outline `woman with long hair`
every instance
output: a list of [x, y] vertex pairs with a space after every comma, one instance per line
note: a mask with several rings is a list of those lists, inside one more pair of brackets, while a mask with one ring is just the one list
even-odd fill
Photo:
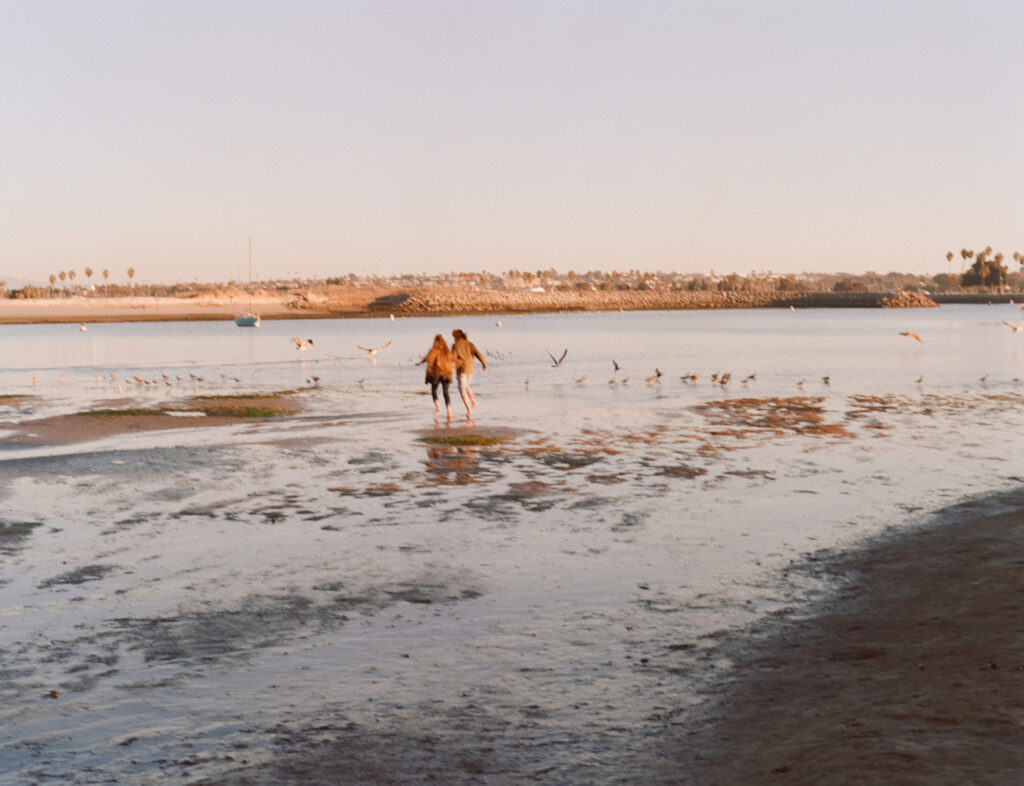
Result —
[[425, 382], [431, 386], [431, 393], [436, 413], [440, 412], [437, 388], [441, 386], [446, 407], [447, 420], [452, 420], [452, 414], [449, 390], [454, 368], [454, 357], [445, 340], [441, 334], [437, 334], [431, 347], [427, 354], [418, 364], [426, 364]]
[[460, 329], [456, 329], [451, 332], [454, 339], [452, 347], [458, 389], [467, 411], [467, 419], [471, 418], [471, 408], [475, 407], [477, 403], [470, 386], [475, 364], [474, 359], [479, 360], [483, 370], [487, 371], [487, 363], [484, 357], [473, 343], [469, 341], [465, 332]]

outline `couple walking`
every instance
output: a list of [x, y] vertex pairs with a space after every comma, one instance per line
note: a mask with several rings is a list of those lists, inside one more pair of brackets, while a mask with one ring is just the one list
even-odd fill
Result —
[[449, 388], [454, 370], [459, 392], [467, 412], [467, 418], [471, 417], [471, 409], [477, 403], [470, 387], [470, 383], [474, 368], [474, 358], [479, 360], [485, 372], [487, 368], [487, 362], [462, 330], [456, 329], [452, 331], [454, 341], [450, 349], [441, 333], [436, 335], [432, 347], [419, 364], [426, 364], [426, 384], [431, 385], [431, 393], [436, 413], [440, 412], [438, 397], [438, 385], [442, 388], [448, 420], [452, 419], [451, 403], [449, 393]]

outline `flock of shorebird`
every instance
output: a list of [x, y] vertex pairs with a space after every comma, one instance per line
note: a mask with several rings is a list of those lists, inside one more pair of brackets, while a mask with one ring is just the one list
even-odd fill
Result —
[[[187, 379], [179, 375], [172, 376], [161, 373], [159, 377], [149, 379], [133, 375], [126, 376], [122, 379], [110, 372], [109, 379], [116, 383], [115, 392], [122, 392], [125, 386], [135, 386], [142, 388], [153, 386], [173, 387], [177, 383], [193, 384], [206, 382], [205, 378], [189, 372]], [[613, 358], [612, 362], [612, 378], [607, 381], [609, 385], [629, 385], [629, 376], [618, 376], [622, 366]], [[357, 345], [358, 349], [366, 353], [367, 359], [371, 359], [392, 345], [390, 338], [385, 343], [370, 347]], [[732, 374], [728, 372], [715, 372], [709, 378], [711, 383], [726, 388], [732, 382]], [[569, 352], [566, 347], [557, 358], [551, 351], [546, 351], [553, 369], [561, 367]], [[297, 352], [313, 349], [314, 339], [291, 338]], [[653, 373], [645, 378], [645, 382], [651, 386], [660, 384], [664, 373], [656, 367]], [[699, 374], [689, 372], [678, 377], [684, 384], [693, 385], [699, 381]], [[898, 333], [899, 337], [907, 337], [919, 343], [924, 343], [920, 335], [910, 329]], [[1003, 324], [1015, 334], [1024, 333], [1024, 320], [1016, 325], [1004, 320]], [[745, 386], [756, 380], [756, 371], [739, 380]], [[240, 383], [239, 378], [220, 373], [221, 381]], [[488, 356], [502, 359], [506, 356], [496, 351], [487, 351]], [[575, 379], [575, 383], [583, 385], [589, 378], [584, 375]], [[306, 382], [315, 386], [319, 384], [320, 377], [314, 376]], [[820, 378], [821, 384], [830, 385], [831, 378], [827, 375]], [[32, 385], [37, 387], [40, 381], [38, 376], [32, 375]], [[796, 382], [796, 386], [802, 388], [807, 380], [801, 379]], [[96, 374], [96, 382], [106, 382], [105, 377]], [[61, 374], [59, 379], [60, 385], [66, 382], [65, 375]], [[987, 374], [978, 380], [985, 384], [989, 378]], [[923, 375], [914, 380], [919, 384], [923, 382]], [[1022, 381], [1018, 376], [1012, 380], [1017, 384]], [[86, 325], [82, 324], [78, 328], [84, 331]], [[523, 384], [529, 385], [528, 378]], [[365, 380], [359, 380], [360, 385]]]
[[[617, 360], [611, 359], [613, 375], [608, 384], [613, 386], [617, 384], [627, 385], [630, 377], [617, 377], [621, 367]], [[731, 372], [717, 372], [710, 375], [710, 382], [726, 388], [732, 380]], [[552, 352], [545, 350], [552, 362], [551, 368], [560, 368], [568, 353], [568, 347], [556, 358]], [[644, 379], [648, 385], [660, 384], [663, 373], [659, 368], [655, 368], [654, 373]], [[680, 376], [680, 380], [686, 384], [691, 385], [698, 383], [699, 375], [691, 372]], [[1016, 325], [1004, 320], [1002, 324], [1016, 334], [1024, 332], [1024, 320]], [[923, 344], [923, 339], [915, 332], [907, 330], [898, 332], [899, 337], [907, 337]], [[745, 386], [756, 380], [756, 370], [739, 381]], [[832, 383], [830, 374], [820, 377], [821, 384], [828, 386]], [[574, 380], [578, 384], [585, 384], [589, 379], [585, 375]], [[794, 384], [802, 389], [807, 380], [801, 379]], [[985, 385], [990, 375], [986, 374], [978, 380]], [[917, 385], [923, 383], [923, 375], [914, 380]], [[1016, 383], [1024, 382], [1020, 377], [1014, 377], [1012, 381]], [[529, 385], [528, 379], [523, 383]]]

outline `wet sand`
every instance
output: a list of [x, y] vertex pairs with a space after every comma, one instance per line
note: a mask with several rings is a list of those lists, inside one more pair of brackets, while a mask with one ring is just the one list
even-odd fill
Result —
[[[671, 571], [649, 565], [674, 540], [657, 537], [660, 507], [683, 508], [698, 497], [662, 490], [668, 484], [735, 483], [735, 509], [718, 514], [723, 525], [793, 471], [788, 493], [773, 491], [786, 514], [826, 533], [846, 492], [853, 512], [886, 484], [901, 501], [940, 505], [911, 495], [902, 482], [920, 463], [888, 478], [885, 457], [898, 454], [897, 442], [929, 438], [954, 499], [973, 487], [956, 463], [991, 453], [992, 478], [1020, 483], [1010, 451], [978, 436], [986, 422], [1005, 425], [1020, 396], [980, 388], [965, 394], [866, 395], [774, 396], [701, 400], [675, 427], [612, 429], [605, 419], [549, 437], [552, 420], [529, 421], [539, 431], [492, 451], [487, 441], [515, 437], [520, 430], [489, 426], [461, 430], [453, 443], [422, 444], [429, 415], [397, 429], [391, 413], [353, 432], [295, 428], [287, 416], [246, 443], [256, 459], [234, 465], [235, 442], [188, 468], [193, 456], [217, 447], [208, 431], [200, 448], [145, 449], [11, 461], [12, 488], [27, 498], [52, 498], [64, 530], [46, 526], [48, 501], [7, 524], [6, 543], [15, 558], [28, 611], [8, 618], [45, 617], [57, 606], [75, 623], [23, 637], [9, 650], [11, 687], [34, 695], [17, 721], [30, 729], [8, 752], [28, 751], [21, 773], [74, 773], [84, 760], [95, 777], [221, 783], [413, 782], [688, 783], [1009, 782], [1018, 769], [1021, 653], [1016, 650], [1022, 517], [965, 505], [950, 512], [944, 525], [869, 544], [854, 554], [822, 553], [788, 568], [790, 576], [838, 575], [845, 590], [810, 614], [800, 603], [738, 637], [729, 629], [683, 633], [684, 614], [704, 607], [704, 596], [689, 597], [675, 567], [702, 544], [695, 539], [666, 552]], [[193, 719], [238, 713], [238, 730], [207, 726], [173, 744], [162, 740], [164, 718], [120, 728], [120, 697], [147, 707], [171, 699]], [[247, 550], [261, 575], [222, 577], [227, 556], [204, 558], [205, 539], [186, 557], [153, 558], [188, 546], [193, 520], [206, 536], [219, 531], [235, 552], [251, 541], [274, 537], [271, 560]], [[522, 583], [556, 597], [577, 589], [564, 620], [527, 593], [501, 592], [489, 566], [522, 572]], [[771, 463], [777, 451], [743, 462], [752, 447], [789, 439], [786, 456], [815, 455], [815, 467]], [[707, 722], [691, 723], [687, 678], [701, 679], [710, 671]], [[502, 638], [459, 638], [496, 597], [506, 604], [492, 611]], [[155, 466], [123, 503], [105, 505], [125, 488], [125, 461]], [[629, 567], [607, 613], [593, 614], [593, 596], [614, 583], [617, 564]], [[87, 440], [127, 434], [128, 419], [97, 419]], [[745, 525], [753, 538], [778, 539], [777, 520], [754, 519]], [[827, 453], [852, 446], [868, 461], [826, 463]], [[412, 648], [408, 642], [466, 641], [465, 650]], [[344, 672], [344, 644], [372, 669]], [[338, 631], [330, 651], [296, 644]], [[95, 721], [75, 722], [99, 713], [117, 730], [89, 735]], [[311, 452], [305, 449], [319, 437], [346, 448]], [[173, 428], [213, 419], [160, 416]], [[302, 450], [257, 450], [264, 437]], [[463, 680], [465, 673], [494, 668], [494, 680]], [[245, 693], [245, 672], [270, 689]], [[9, 398], [8, 405], [32, 407], [34, 394]], [[71, 738], [65, 757], [48, 735]], [[252, 671], [226, 669], [232, 659], [251, 662]], [[333, 420], [341, 410], [340, 398], [323, 409]], [[790, 597], [772, 585], [768, 593], [781, 604]], [[811, 479], [829, 473], [850, 486]], [[464, 671], [437, 667], [466, 658]], [[353, 699], [366, 685], [366, 711]], [[530, 623], [507, 632], [520, 613]], [[249, 466], [262, 468], [250, 490]]]
[[1015, 782], [1024, 770], [1024, 529], [1024, 491], [1004, 500], [1017, 509], [987, 516], [965, 504], [948, 512], [954, 520], [890, 538], [881, 538], [850, 555], [821, 555], [794, 570], [824, 572], [846, 581], [844, 591], [809, 617], [780, 616], [752, 632], [754, 643], [745, 638], [723, 645], [724, 655], [735, 660], [734, 682], [719, 689], [710, 723], [685, 743], [683, 771], [690, 770], [696, 783], [775, 783], [788, 784], [909, 783], [946, 784]]
[[[646, 774], [650, 783], [732, 784], [737, 783], [824, 784], [899, 782], [937, 784], [1008, 783], [1024, 770], [1024, 612], [1024, 490], [998, 501], [1007, 511], [991, 514], [992, 501], [965, 504], [940, 513], [939, 521], [908, 533], [877, 538], [851, 553], [822, 552], [790, 567], [790, 574], [834, 577], [841, 588], [835, 596], [810, 609], [787, 608], [739, 635], [724, 637], [707, 655], [733, 664], [724, 681], [711, 686], [705, 723], [689, 726], [666, 756], [663, 770]], [[147, 413], [135, 416], [66, 416], [30, 422], [35, 442], [53, 444], [115, 436], [135, 429], [239, 423], [238, 417], [179, 418]], [[352, 778], [354, 782], [400, 782], [409, 762], [392, 770], [385, 753], [339, 727], [327, 752], [301, 754], [301, 766]], [[214, 399], [215, 405], [296, 407], [294, 399], [235, 397]], [[267, 773], [241, 768], [218, 783], [266, 782]], [[511, 430], [491, 428], [460, 432], [461, 437], [504, 439], [514, 435]], [[419, 436], [427, 439], [436, 433], [425, 429]], [[294, 783], [315, 782], [299, 776]]]

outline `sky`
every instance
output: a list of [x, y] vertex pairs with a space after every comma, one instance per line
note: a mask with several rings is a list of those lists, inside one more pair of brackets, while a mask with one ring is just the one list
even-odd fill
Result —
[[947, 263], [946, 252], [989, 245], [1009, 258], [1024, 247], [1024, 4], [1018, 0], [622, 0], [365, 0], [0, 0], [0, 276], [41, 282], [60, 270], [109, 269], [111, 282], [125, 282], [131, 266], [137, 283], [211, 282], [248, 277], [248, 238], [256, 278], [523, 270], [639, 270], [691, 272], [960, 272], [962, 260]]

